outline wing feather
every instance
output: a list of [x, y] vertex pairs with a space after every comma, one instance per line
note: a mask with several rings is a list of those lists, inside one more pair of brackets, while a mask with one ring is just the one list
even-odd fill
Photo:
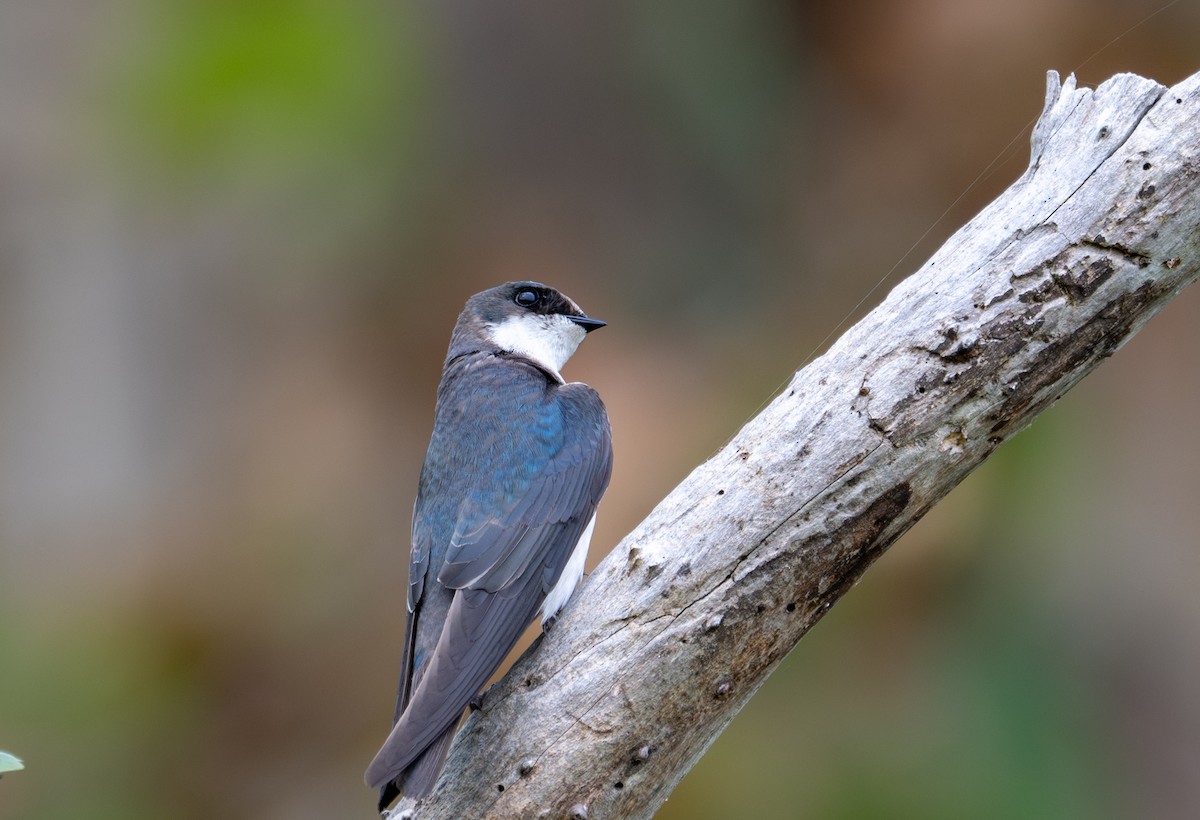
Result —
[[[532, 539], [539, 549], [530, 550], [530, 530], [567, 524], [582, 518], [585, 524], [606, 488], [611, 472], [611, 439], [606, 416], [595, 392], [581, 384], [569, 384], [559, 390], [564, 424], [561, 440], [566, 443], [552, 455], [520, 495], [501, 505], [469, 498], [463, 502], [447, 554], [436, 579], [449, 588], [485, 589], [493, 592], [503, 588], [532, 564], [541, 562], [550, 551], [562, 551], [564, 562], [575, 542], [565, 538], [545, 539], [535, 534]], [[586, 412], [586, 405], [593, 405], [593, 412]]]
[[[555, 412], [530, 413], [528, 424], [521, 421], [522, 404], [507, 409], [518, 420], [511, 433], [517, 440], [500, 443], [492, 433], [475, 442], [481, 451], [472, 479], [497, 478], [493, 485], [463, 487], [444, 560], [439, 566], [430, 566], [430, 543], [438, 538], [427, 523], [421, 524], [422, 498], [443, 497], [455, 480], [426, 463], [414, 524], [414, 546], [410, 571], [410, 630], [418, 618], [430, 572], [436, 572], [437, 585], [454, 593], [436, 644], [425, 658], [414, 660], [413, 632], [407, 636], [399, 715], [387, 740], [367, 772], [367, 781], [376, 788], [396, 778], [454, 726], [468, 702], [480, 691], [532, 620], [561, 573], [607, 487], [612, 467], [611, 437], [607, 417], [597, 393], [585, 385], [576, 383], [538, 388], [549, 393]], [[447, 434], [472, 435], [466, 427]]]

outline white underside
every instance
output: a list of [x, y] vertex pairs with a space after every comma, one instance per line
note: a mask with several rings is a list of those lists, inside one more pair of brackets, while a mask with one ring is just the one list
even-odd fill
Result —
[[559, 579], [547, 596], [543, 604], [541, 622], [544, 623], [554, 617], [567, 601], [583, 575], [587, 553], [596, 522], [596, 515], [594, 514], [581, 535]]

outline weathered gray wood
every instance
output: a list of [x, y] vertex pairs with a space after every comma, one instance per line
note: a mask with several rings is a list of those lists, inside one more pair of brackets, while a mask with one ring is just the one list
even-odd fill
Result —
[[441, 787], [416, 813], [421, 818], [506, 817], [648, 818], [788, 651], [888, 546], [985, 458], [1108, 356], [1200, 273], [1200, 74], [1170, 89], [1133, 75], [1119, 75], [1090, 91], [1052, 73], [1028, 171], [816, 361], [796, 374], [789, 386], [720, 452], [692, 473], [591, 573], [552, 631], [487, 696], [456, 741]]

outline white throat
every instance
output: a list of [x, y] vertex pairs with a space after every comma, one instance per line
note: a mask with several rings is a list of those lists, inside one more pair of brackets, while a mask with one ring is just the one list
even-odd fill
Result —
[[491, 340], [503, 350], [531, 359], [561, 379], [560, 371], [587, 334], [583, 328], [565, 316], [559, 314], [547, 315], [528, 313], [508, 318], [489, 329]]

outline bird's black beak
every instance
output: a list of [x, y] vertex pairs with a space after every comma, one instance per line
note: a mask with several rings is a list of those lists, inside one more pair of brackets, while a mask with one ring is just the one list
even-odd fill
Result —
[[587, 333], [598, 328], [606, 326], [607, 323], [601, 320], [581, 315], [577, 316], [570, 316], [571, 321], [582, 327]]

